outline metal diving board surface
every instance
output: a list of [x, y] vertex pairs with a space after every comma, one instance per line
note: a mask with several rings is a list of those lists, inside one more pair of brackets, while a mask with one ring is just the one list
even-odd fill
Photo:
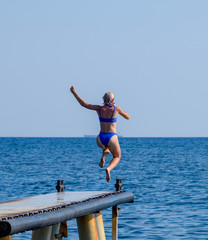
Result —
[[84, 191], [80, 192], [70, 191], [71, 192], [65, 191], [64, 192], [52, 193], [48, 194], [40, 195], [19, 200], [0, 203], [0, 237], [2, 237], [26, 231], [38, 229], [57, 224], [76, 218], [90, 214], [107, 208], [134, 201], [134, 194], [130, 192], [120, 191]]

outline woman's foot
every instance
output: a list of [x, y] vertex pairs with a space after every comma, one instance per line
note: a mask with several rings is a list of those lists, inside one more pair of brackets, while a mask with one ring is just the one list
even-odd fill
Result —
[[104, 149], [106, 150], [103, 150], [103, 152], [99, 165], [101, 168], [104, 168], [105, 161], [107, 156], [110, 152], [108, 149]]
[[102, 168], [104, 168], [105, 161], [102, 157], [99, 164], [99, 166]]
[[109, 182], [111, 178], [110, 175], [110, 171], [107, 167], [105, 171], [106, 171], [106, 181]]

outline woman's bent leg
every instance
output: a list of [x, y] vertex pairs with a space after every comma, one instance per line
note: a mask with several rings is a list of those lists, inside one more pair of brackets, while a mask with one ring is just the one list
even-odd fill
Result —
[[101, 149], [102, 147], [103, 151], [101, 159], [99, 165], [102, 169], [104, 166], [107, 155], [110, 153], [109, 149], [104, 146], [101, 142], [99, 136], [97, 136], [97, 144]]
[[99, 165], [102, 169], [104, 166], [107, 155], [111, 153], [110, 152], [108, 148], [107, 147], [104, 151], [103, 149], [103, 152]]
[[107, 182], [109, 182], [111, 178], [110, 176], [110, 172], [119, 162], [121, 157], [121, 153], [120, 146], [119, 144], [117, 135], [113, 135], [108, 144], [108, 147], [113, 156], [113, 158], [110, 163], [108, 167], [106, 169], [106, 178]]

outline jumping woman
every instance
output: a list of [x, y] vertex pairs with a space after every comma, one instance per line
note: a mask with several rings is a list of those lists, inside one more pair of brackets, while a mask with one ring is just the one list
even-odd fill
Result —
[[128, 113], [124, 111], [119, 107], [114, 105], [114, 100], [115, 98], [113, 93], [109, 92], [105, 93], [103, 97], [103, 102], [104, 100], [103, 106], [96, 105], [92, 105], [87, 103], [79, 96], [75, 90], [74, 86], [73, 85], [70, 89], [72, 93], [77, 100], [80, 104], [82, 106], [88, 109], [96, 111], [99, 117], [100, 123], [100, 132], [96, 139], [97, 143], [98, 146], [103, 149], [103, 151], [101, 159], [99, 165], [102, 168], [104, 168], [105, 161], [108, 154], [112, 152], [113, 158], [108, 167], [105, 169], [106, 173], [106, 178], [107, 182], [109, 182], [111, 178], [110, 176], [110, 172], [118, 163], [121, 157], [121, 152], [117, 134], [116, 131], [116, 127], [117, 115], [119, 114], [126, 119], [129, 119], [130, 117]]

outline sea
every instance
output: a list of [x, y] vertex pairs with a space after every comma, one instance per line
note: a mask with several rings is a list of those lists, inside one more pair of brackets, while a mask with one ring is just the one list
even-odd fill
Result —
[[[107, 183], [105, 177], [105, 170], [98, 167], [102, 150], [98, 148], [94, 137], [81, 137], [79, 138], [0, 138], [0, 174], [1, 178], [0, 193], [0, 202], [20, 199], [41, 194], [56, 192], [56, 184], [59, 179], [63, 180], [66, 187], [65, 191], [107, 191], [115, 190], [115, 183], [117, 178], [123, 178], [123, 190], [134, 193], [135, 199], [134, 203], [120, 205], [118, 224], [118, 239], [135, 240], [170, 240], [185, 239], [189, 240], [202, 239], [208, 239], [208, 138], [119, 138], [122, 154], [120, 162], [111, 173], [111, 181]], [[111, 239], [111, 209], [102, 210], [106, 239]], [[79, 240], [75, 219], [68, 221], [69, 240]], [[14, 235], [13, 240], [22, 240], [31, 239], [31, 231]], [[106, 167], [112, 159], [110, 154], [106, 160]]]

